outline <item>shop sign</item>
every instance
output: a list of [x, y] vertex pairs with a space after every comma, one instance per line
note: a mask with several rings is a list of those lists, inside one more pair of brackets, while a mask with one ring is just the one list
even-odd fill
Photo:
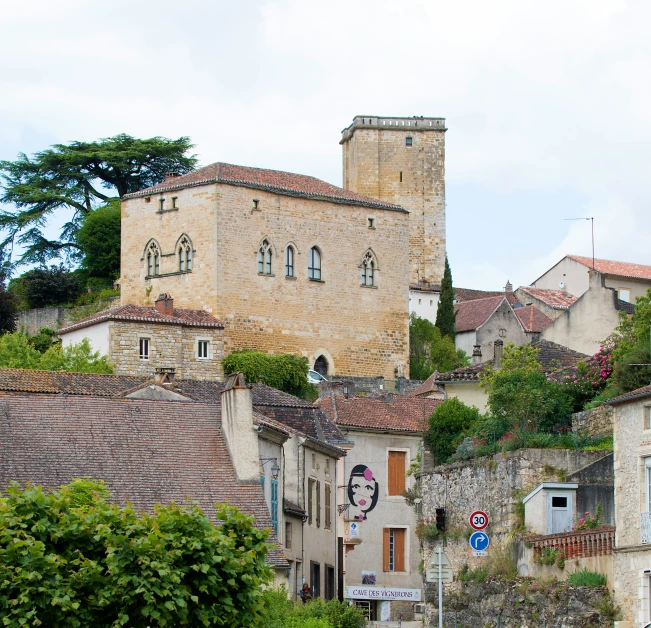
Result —
[[362, 599], [394, 601], [402, 601], [419, 602], [421, 599], [421, 589], [415, 589], [365, 586], [346, 586], [346, 598], [351, 599]]

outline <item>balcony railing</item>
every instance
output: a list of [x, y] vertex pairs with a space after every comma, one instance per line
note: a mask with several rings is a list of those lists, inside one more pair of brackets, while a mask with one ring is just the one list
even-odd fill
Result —
[[651, 544], [651, 513], [647, 512], [643, 512], [641, 515], [641, 523], [640, 527], [641, 529], [641, 544]]
[[585, 530], [530, 537], [528, 540], [534, 548], [534, 556], [540, 556], [544, 548], [548, 548], [562, 551], [566, 559], [579, 558], [585, 558], [594, 556], [609, 555], [613, 553], [615, 536], [615, 530], [613, 526], [604, 526], [594, 530]]

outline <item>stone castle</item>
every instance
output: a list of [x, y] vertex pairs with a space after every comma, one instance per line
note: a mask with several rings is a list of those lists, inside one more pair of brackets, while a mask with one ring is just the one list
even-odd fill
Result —
[[327, 375], [383, 376], [388, 379], [409, 375], [408, 285], [421, 282], [440, 283], [445, 259], [444, 151], [445, 120], [440, 118], [389, 118], [357, 116], [342, 135], [344, 188], [340, 188], [309, 176], [216, 163], [183, 176], [169, 175], [163, 183], [122, 198], [122, 246], [121, 303], [148, 306], [161, 293], [172, 295], [175, 307], [205, 310], [224, 324], [224, 354], [240, 349], [295, 353], [306, 357], [312, 367]]

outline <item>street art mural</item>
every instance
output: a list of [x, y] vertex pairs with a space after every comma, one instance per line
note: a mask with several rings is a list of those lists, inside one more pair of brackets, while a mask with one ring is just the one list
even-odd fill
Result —
[[353, 467], [350, 475], [348, 485], [348, 493], [349, 505], [348, 518], [360, 520], [364, 520], [368, 518], [368, 513], [374, 509], [377, 503], [379, 494], [379, 488], [371, 470], [365, 465], [357, 465]]

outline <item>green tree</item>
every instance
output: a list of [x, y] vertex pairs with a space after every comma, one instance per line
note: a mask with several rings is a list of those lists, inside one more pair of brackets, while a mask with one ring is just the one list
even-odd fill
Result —
[[478, 409], [467, 405], [455, 398], [451, 398], [446, 400], [436, 408], [429, 420], [429, 428], [425, 435], [425, 441], [437, 463], [444, 463], [454, 454], [465, 433], [473, 427], [479, 420], [480, 414]]
[[[99, 205], [107, 203], [112, 197], [124, 195], [160, 183], [168, 172], [184, 174], [196, 167], [197, 159], [186, 154], [194, 147], [186, 136], [175, 140], [159, 137], [142, 140], [123, 134], [91, 142], [74, 141], [68, 144], [57, 144], [30, 157], [21, 153], [16, 161], [0, 161], [0, 174], [3, 180], [3, 191], [0, 202], [12, 205], [14, 209], [0, 212], [0, 230], [5, 232], [5, 239], [0, 246], [6, 247], [16, 241], [27, 248], [19, 262], [44, 264], [51, 259], [63, 255], [79, 256], [79, 247], [75, 236], [84, 219]], [[48, 240], [42, 230], [48, 219], [63, 209], [72, 210], [73, 216], [63, 227], [57, 240]]]
[[309, 384], [307, 379], [308, 369], [308, 363], [306, 358], [290, 354], [268, 354], [252, 351], [238, 351], [231, 354], [224, 359], [223, 364], [224, 372], [228, 374], [239, 372], [243, 373], [247, 382], [255, 383], [261, 380], [264, 384], [298, 397], [312, 401], [316, 399], [317, 393], [315, 386]]
[[10, 284], [10, 289], [16, 296], [22, 309], [39, 308], [62, 305], [73, 303], [83, 290], [83, 284], [78, 274], [68, 271], [62, 264], [57, 266], [35, 268], [12, 280]]
[[153, 514], [139, 513], [129, 506], [122, 508], [108, 502], [106, 486], [86, 479], [47, 493], [40, 487], [27, 486], [24, 490], [13, 484], [7, 489], [8, 497], [0, 502], [0, 606], [4, 626], [15, 628], [22, 626], [86, 626], [103, 627], [127, 625], [136, 628], [190, 626], [229, 626], [236, 628], [263, 626], [263, 587], [271, 581], [272, 571], [265, 563], [267, 532], [254, 528], [252, 517], [245, 516], [232, 507], [222, 506], [217, 509], [218, 525], [213, 525], [196, 504], [157, 506]]
[[26, 336], [19, 332], [3, 334], [0, 338], [0, 368], [39, 369], [41, 362], [41, 353], [33, 347]]
[[488, 364], [480, 377], [480, 386], [488, 391], [488, 406], [493, 416], [505, 425], [511, 424], [521, 431], [549, 431], [567, 426], [571, 415], [572, 403], [559, 384], [548, 380], [536, 358], [539, 350], [527, 345], [516, 347], [510, 344], [504, 347], [502, 366], [499, 370]]
[[455, 338], [455, 326], [454, 295], [451, 271], [446, 255], [444, 275], [442, 280], [440, 297], [437, 308], [436, 326], [440, 330], [442, 335], [451, 338], [453, 342]]
[[120, 270], [121, 224], [121, 209], [119, 200], [113, 199], [103, 206], [86, 215], [76, 235], [76, 241], [83, 256], [82, 266], [88, 273], [88, 277], [106, 279], [109, 284], [119, 276]]
[[434, 371], [445, 372], [470, 364], [468, 358], [463, 350], [456, 350], [454, 342], [450, 337], [442, 336], [442, 332], [427, 319], [421, 318], [412, 313], [410, 317], [410, 378], [415, 379], [427, 379]]
[[0, 368], [40, 369], [44, 370], [108, 374], [112, 373], [113, 369], [106, 356], [100, 356], [99, 352], [93, 352], [87, 338], [80, 343], [68, 346], [64, 350], [59, 343], [51, 345], [42, 355], [33, 345], [28, 337], [18, 331], [0, 336]]
[[15, 296], [11, 291], [7, 290], [8, 266], [3, 263], [4, 255], [0, 251], [0, 333], [11, 332], [15, 329], [16, 319], [16, 314], [17, 302]]
[[647, 385], [651, 382], [651, 367], [642, 365], [648, 365], [651, 361], [650, 351], [651, 301], [651, 289], [649, 289], [646, 296], [637, 297], [635, 310], [630, 320], [624, 313], [620, 313], [620, 323], [616, 330], [621, 336], [612, 353], [613, 363], [613, 371], [607, 386], [607, 397], [628, 392]]
[[107, 356], [100, 356], [99, 351], [93, 352], [88, 339], [84, 338], [80, 343], [72, 344], [63, 349], [60, 344], [53, 344], [41, 357], [39, 363], [39, 368], [47, 370], [83, 373], [88, 373], [109, 374], [113, 373], [113, 368], [109, 361]]

